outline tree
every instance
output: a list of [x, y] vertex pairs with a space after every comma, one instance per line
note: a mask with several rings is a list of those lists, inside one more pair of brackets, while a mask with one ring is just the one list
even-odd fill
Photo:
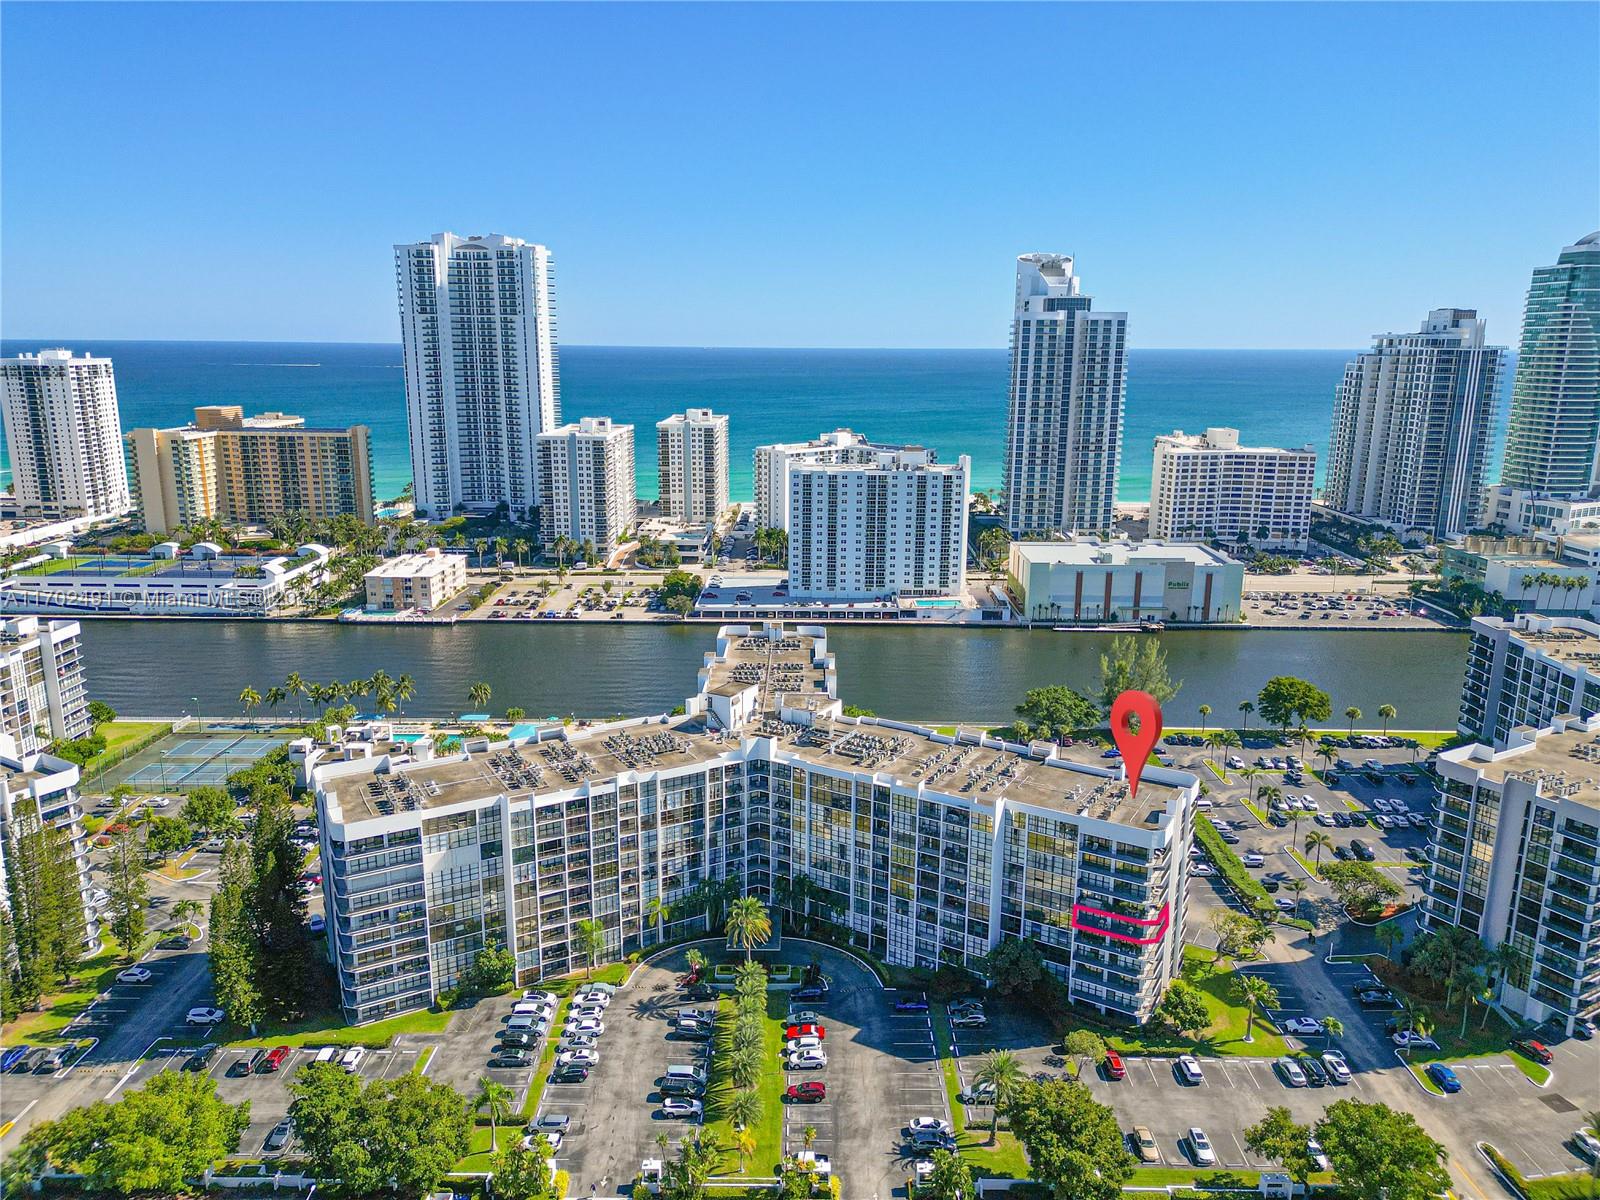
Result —
[[301, 1069], [289, 1084], [296, 1135], [316, 1175], [338, 1180], [341, 1194], [363, 1195], [392, 1187], [405, 1196], [431, 1193], [469, 1147], [471, 1122], [461, 1096], [450, 1087], [415, 1073], [366, 1083], [333, 1064], [321, 1062]]
[[578, 921], [575, 926], [575, 938], [577, 952], [584, 962], [586, 978], [592, 977], [592, 972], [605, 948], [606, 938], [604, 925], [599, 919], [592, 918]]
[[239, 702], [244, 712], [246, 720], [250, 720], [252, 713], [262, 702], [261, 694], [252, 686], [247, 686], [239, 693]]
[[249, 850], [242, 842], [229, 845], [223, 852], [217, 888], [213, 894], [210, 908], [208, 950], [214, 990], [219, 1004], [236, 1024], [253, 1028], [265, 1015], [265, 1006], [257, 981], [258, 951], [246, 912], [246, 893], [250, 885]]
[[1319, 873], [1343, 906], [1352, 913], [1359, 915], [1370, 915], [1379, 911], [1389, 902], [1399, 899], [1405, 893], [1401, 886], [1370, 863], [1358, 861], [1342, 862], [1336, 861], [1320, 866]]
[[1202, 719], [1202, 725], [1201, 730], [1203, 736], [1205, 734], [1209, 717], [1213, 710], [1211, 705], [1204, 703], [1198, 706], [1198, 711]]
[[1166, 653], [1156, 637], [1141, 638], [1130, 634], [1114, 637], [1109, 652], [1100, 656], [1100, 686], [1098, 698], [1102, 709], [1108, 712], [1116, 697], [1126, 690], [1143, 691], [1153, 696], [1160, 705], [1169, 702], [1181, 689], [1182, 681], [1173, 682], [1168, 673]]
[[194, 835], [191, 826], [183, 816], [167, 816], [163, 814], [152, 815], [143, 825], [145, 842], [144, 849], [152, 855], [163, 858], [179, 853], [192, 842]]
[[1280, 1165], [1298, 1184], [1306, 1185], [1317, 1164], [1306, 1148], [1312, 1132], [1308, 1126], [1296, 1123], [1287, 1107], [1274, 1106], [1269, 1108], [1262, 1119], [1244, 1130], [1245, 1146], [1253, 1152]]
[[505, 715], [506, 720], [514, 724], [523, 720], [526, 714], [526, 710], [518, 706], [512, 706], [507, 708]]
[[[732, 1136], [732, 1148], [740, 1161], [740, 1174], [747, 1172], [750, 1159], [754, 1157], [757, 1149], [757, 1142], [754, 1130], [747, 1123], [741, 1127], [736, 1127]], [[743, 1095], [755, 1095], [751, 1092], [737, 1093]]]
[[1404, 931], [1396, 921], [1387, 921], [1377, 926], [1374, 933], [1384, 955], [1392, 960], [1394, 947], [1404, 941], [1405, 936]]
[[1058, 685], [1031, 689], [1025, 693], [1023, 700], [1015, 709], [1018, 719], [1017, 728], [1026, 727], [1032, 735], [1042, 739], [1061, 739], [1076, 730], [1093, 727], [1100, 720], [1100, 712], [1091, 700], [1070, 688]]
[[529, 1146], [524, 1147], [521, 1139], [516, 1139], [493, 1155], [490, 1165], [493, 1196], [498, 1200], [555, 1200], [549, 1167], [552, 1152], [549, 1141], [541, 1135], [533, 1138]]
[[1235, 961], [1254, 958], [1273, 935], [1271, 929], [1262, 921], [1247, 914], [1225, 909], [1213, 910], [1209, 923], [1213, 933], [1217, 938], [1217, 960], [1227, 958]]
[[1309, 830], [1304, 840], [1304, 848], [1306, 853], [1315, 855], [1314, 865], [1320, 875], [1322, 853], [1325, 849], [1331, 850], [1334, 843], [1332, 838], [1320, 830]]
[[934, 1200], [975, 1200], [977, 1193], [971, 1165], [960, 1154], [946, 1150], [936, 1150], [932, 1157], [932, 1170], [925, 1182], [919, 1184], [916, 1190], [919, 1197], [926, 1195]]
[[1343, 1022], [1336, 1017], [1329, 1015], [1322, 1018], [1325, 1049], [1329, 1048], [1334, 1040], [1342, 1037], [1345, 1031]]
[[989, 1146], [997, 1143], [998, 1120], [1001, 1113], [1013, 1100], [1026, 1080], [1020, 1060], [1010, 1050], [999, 1050], [993, 1053], [974, 1078], [976, 1083], [993, 1090]]
[[702, 579], [696, 574], [681, 570], [669, 571], [663, 578], [658, 593], [663, 603], [669, 606], [674, 599], [687, 599], [691, 608], [702, 590]]
[[1382, 724], [1382, 732], [1386, 737], [1389, 723], [1397, 716], [1397, 709], [1392, 704], [1384, 703], [1379, 705], [1377, 712]]
[[730, 904], [725, 928], [729, 939], [744, 950], [747, 963], [751, 961], [754, 947], [765, 943], [772, 936], [772, 922], [766, 906], [755, 896], [745, 895]]
[[174, 903], [170, 911], [173, 918], [184, 930], [192, 935], [198, 933], [198, 919], [205, 914], [205, 908], [197, 899], [185, 898]]
[[480, 995], [496, 993], [508, 987], [515, 979], [515, 955], [503, 945], [495, 944], [483, 948], [478, 951], [469, 967], [462, 975], [460, 982], [463, 989], [471, 993]]
[[1265, 720], [1275, 727], [1286, 730], [1300, 722], [1326, 721], [1331, 713], [1331, 701], [1328, 694], [1307, 681], [1290, 676], [1277, 676], [1270, 679], [1257, 695], [1257, 708]]
[[1243, 719], [1243, 729], [1248, 732], [1250, 715], [1254, 713], [1256, 708], [1255, 704], [1248, 699], [1239, 703], [1238, 710], [1241, 714]]
[[1349, 723], [1348, 728], [1349, 735], [1353, 736], [1354, 723], [1362, 717], [1362, 710], [1358, 707], [1352, 705], [1346, 708], [1343, 714]]
[[1304, 894], [1310, 888], [1310, 880], [1300, 876], [1296, 876], [1285, 880], [1283, 886], [1295, 895], [1295, 916], [1299, 917]]
[[225, 788], [205, 784], [189, 792], [182, 815], [192, 829], [201, 836], [237, 834], [241, 827], [237, 812], [238, 806]]
[[728, 1099], [724, 1107], [724, 1115], [735, 1129], [749, 1129], [760, 1123], [764, 1110], [764, 1102], [759, 1092], [753, 1089], [741, 1089], [735, 1091]]
[[108, 890], [110, 897], [110, 931], [122, 948], [125, 956], [132, 958], [144, 936], [148, 898], [148, 885], [145, 877], [144, 850], [131, 830], [113, 839], [108, 862]]
[[1341, 1194], [1355, 1200], [1428, 1200], [1445, 1192], [1452, 1183], [1444, 1164], [1447, 1156], [1443, 1146], [1426, 1134], [1411, 1114], [1390, 1109], [1386, 1104], [1341, 1099], [1328, 1107], [1324, 1117], [1315, 1124], [1315, 1133], [1340, 1183]]
[[471, 1111], [475, 1114], [486, 1111], [491, 1123], [491, 1146], [498, 1146], [498, 1123], [510, 1115], [515, 1094], [509, 1087], [485, 1075], [479, 1077], [477, 1090], [471, 1101]]
[[670, 920], [672, 906], [659, 896], [655, 896], [645, 905], [645, 922], [647, 926], [656, 930], [659, 938], [661, 927]]
[[1008, 934], [986, 958], [986, 971], [998, 993], [1006, 996], [1032, 993], [1039, 987], [1045, 976], [1045, 969], [1037, 945]]
[[118, 715], [116, 710], [111, 705], [101, 700], [95, 699], [89, 701], [87, 708], [88, 714], [92, 724], [97, 727], [115, 721]]
[[1081, 1076], [1084, 1070], [1104, 1058], [1107, 1047], [1105, 1041], [1099, 1034], [1087, 1029], [1071, 1030], [1063, 1040], [1063, 1048], [1066, 1056], [1078, 1060], [1079, 1068], [1077, 1074]]
[[11, 920], [11, 940], [6, 965], [15, 962], [13, 1005], [32, 1004], [57, 983], [71, 978], [82, 959], [87, 931], [76, 858], [68, 833], [43, 820], [37, 801], [23, 793], [15, 800], [11, 819], [4, 831], [5, 885]]
[[468, 702], [475, 711], [487, 710], [492, 696], [492, 689], [486, 682], [478, 681], [470, 685], [468, 689]]
[[1056, 1200], [1120, 1200], [1123, 1185], [1134, 1175], [1135, 1161], [1125, 1145], [1124, 1135], [1111, 1108], [1095, 1101], [1087, 1088], [1080, 1084], [1054, 1080], [1041, 1083], [1028, 1082], [1019, 1087], [1006, 1109], [1010, 1128], [1026, 1150], [1033, 1180], [1048, 1186]]
[[65, 1112], [60, 1118], [34, 1126], [5, 1164], [4, 1184], [8, 1194], [22, 1194], [28, 1182], [47, 1167], [83, 1174], [87, 1191], [127, 1195], [137, 1193], [176, 1195], [193, 1192], [192, 1182], [229, 1154], [236, 1153], [249, 1122], [250, 1102], [230, 1106], [217, 1098], [215, 1081], [201, 1073], [171, 1071], [155, 1075], [141, 1088], [112, 1103], [103, 1100]]
[[1247, 1008], [1247, 1029], [1242, 1041], [1249, 1043], [1253, 1042], [1254, 1021], [1258, 1008], [1269, 1008], [1277, 1005], [1279, 997], [1276, 988], [1263, 976], [1248, 974], [1234, 975], [1233, 993]]
[[1180, 1033], [1194, 1038], [1208, 1028], [1211, 1022], [1209, 1010], [1199, 989], [1182, 979], [1173, 979], [1155, 1010], [1156, 1018]]
[[991, 526], [984, 529], [978, 536], [978, 547], [980, 560], [987, 570], [997, 570], [1007, 556], [1011, 540], [1009, 533], [1002, 526]]

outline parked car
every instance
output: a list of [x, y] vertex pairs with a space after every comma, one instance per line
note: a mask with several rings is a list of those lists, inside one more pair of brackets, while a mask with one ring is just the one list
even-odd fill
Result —
[[953, 1127], [944, 1119], [932, 1116], [919, 1116], [911, 1120], [903, 1130], [904, 1135], [908, 1138], [913, 1137], [920, 1133], [931, 1132], [949, 1135], [953, 1133]]
[[803, 1036], [799, 1037], [786, 1039], [785, 1050], [790, 1053], [809, 1050], [822, 1050], [823, 1042], [822, 1038], [815, 1036]]
[[[535, 1061], [531, 1052], [524, 1048], [502, 1046], [489, 1060], [491, 1066], [503, 1068], [519, 1068], [531, 1066]], [[557, 1074], [565, 1064], [561, 1064], [558, 1057]], [[556, 1074], [552, 1074], [552, 1079], [556, 1079]]]
[[827, 999], [830, 989], [826, 978], [819, 978], [818, 980], [803, 985], [792, 994], [794, 999], [804, 1001], [821, 1001]]
[[263, 1150], [270, 1153], [279, 1151], [285, 1146], [293, 1133], [293, 1120], [287, 1117], [275, 1125], [269, 1133], [263, 1145]]
[[1323, 1087], [1329, 1082], [1329, 1075], [1319, 1060], [1315, 1056], [1303, 1055], [1296, 1058], [1297, 1062], [1306, 1076], [1307, 1082], [1311, 1087]]
[[292, 1053], [291, 1047], [284, 1045], [280, 1045], [267, 1052], [254, 1067], [258, 1073], [271, 1073], [280, 1070]]
[[703, 1109], [702, 1101], [694, 1099], [667, 1097], [661, 1101], [660, 1109], [663, 1115], [670, 1119], [694, 1119], [701, 1116]]
[[605, 1032], [605, 1026], [603, 1021], [595, 1017], [579, 1017], [574, 1019], [569, 1019], [564, 1031], [565, 1035], [579, 1034], [595, 1036], [599, 1036]]
[[1204, 1081], [1203, 1070], [1199, 1061], [1194, 1055], [1182, 1055], [1175, 1060], [1175, 1068], [1184, 1084], [1196, 1085]]
[[1573, 1136], [1573, 1143], [1582, 1156], [1586, 1158], [1592, 1163], [1600, 1163], [1600, 1137], [1585, 1129], [1578, 1129]]
[[810, 1049], [787, 1052], [785, 1056], [785, 1061], [789, 1070], [806, 1070], [821, 1069], [827, 1065], [827, 1055], [822, 1049]]
[[260, 1061], [265, 1058], [267, 1051], [262, 1047], [235, 1060], [229, 1067], [227, 1073], [229, 1077], [247, 1076], [255, 1073]]
[[824, 1026], [807, 1022], [808, 1023], [791, 1024], [786, 1030], [785, 1035], [786, 1039], [794, 1039], [806, 1037], [814, 1037], [820, 1039], [825, 1039], [826, 1033]]
[[1307, 1154], [1318, 1171], [1326, 1172], [1331, 1170], [1331, 1163], [1319, 1142], [1314, 1137], [1308, 1139], [1306, 1147]]
[[1299, 1016], [1289, 1018], [1281, 1022], [1281, 1027], [1284, 1032], [1302, 1036], [1321, 1036], [1324, 1032], [1324, 1027], [1321, 1021], [1310, 1017]]
[[193, 1050], [182, 1065], [182, 1071], [202, 1072], [208, 1069], [211, 1062], [219, 1050], [219, 1046], [215, 1043], [204, 1043]]
[[596, 1049], [574, 1049], [558, 1053], [556, 1061], [560, 1066], [573, 1065], [592, 1067], [598, 1065], [598, 1053]]
[[1191, 1154], [1196, 1165], [1209, 1167], [1216, 1165], [1217, 1159], [1214, 1149], [1203, 1129], [1199, 1127], [1190, 1127], [1187, 1139]]
[[1448, 1094], [1453, 1094], [1459, 1092], [1462, 1086], [1460, 1081], [1453, 1069], [1443, 1063], [1428, 1063], [1425, 1069], [1429, 1077], [1440, 1090]]
[[813, 1103], [822, 1101], [826, 1095], [826, 1085], [820, 1081], [809, 1080], [787, 1087], [785, 1094], [789, 1101], [799, 1103]]
[[1284, 1057], [1277, 1060], [1274, 1064], [1274, 1069], [1287, 1087], [1303, 1087], [1307, 1085], [1307, 1079], [1299, 1064], [1292, 1058]]
[[[589, 1074], [589, 1068], [575, 1065], [557, 1066], [551, 1073], [550, 1079], [551, 1083], [580, 1083], [585, 1081]], [[525, 1059], [520, 1063], [510, 1065], [530, 1065], [532, 1059]]]
[[965, 1028], [982, 1029], [987, 1027], [988, 1021], [983, 1011], [967, 1011], [952, 1014], [949, 1019], [952, 1028]]
[[1108, 1049], [1104, 1055], [1103, 1064], [1107, 1078], [1113, 1080], [1121, 1080], [1125, 1078], [1127, 1073], [1126, 1067], [1121, 1057], [1116, 1051]]
[[538, 1132], [548, 1136], [552, 1134], [565, 1136], [570, 1127], [571, 1119], [570, 1115], [559, 1113], [546, 1113], [529, 1122], [526, 1128], [529, 1133]]
[[1327, 1072], [1331, 1082], [1341, 1084], [1350, 1082], [1352, 1075], [1347, 1061], [1342, 1053], [1338, 1051], [1329, 1050], [1322, 1053], [1321, 1060]]
[[1148, 1163], [1157, 1163], [1161, 1161], [1161, 1157], [1158, 1144], [1148, 1127], [1136, 1125], [1131, 1136], [1134, 1149], [1141, 1162]]
[[17, 1046], [4, 1049], [0, 1054], [0, 1073], [9, 1073], [28, 1055], [29, 1047], [25, 1046]]
[[1411, 1030], [1398, 1030], [1391, 1035], [1392, 1043], [1401, 1048], [1417, 1048], [1438, 1049], [1438, 1043], [1431, 1037]]
[[339, 1057], [339, 1064], [347, 1074], [355, 1074], [359, 1069], [366, 1056], [366, 1050], [361, 1047], [351, 1047], [343, 1052]]
[[522, 994], [521, 1000], [541, 1003], [549, 1007], [554, 1008], [560, 1000], [555, 993], [547, 990], [527, 989]]
[[520, 1029], [502, 1029], [499, 1034], [499, 1039], [501, 1046], [511, 1048], [524, 1048], [531, 1047], [537, 1039], [531, 1031]]
[[894, 1011], [898, 1013], [924, 1013], [929, 1011], [929, 1003], [925, 996], [910, 997], [905, 996], [896, 998], [894, 1005]]
[[186, 1025], [193, 1027], [201, 1026], [206, 1027], [217, 1025], [224, 1021], [226, 1015], [223, 1009], [211, 1007], [197, 1007], [189, 1009], [185, 1019]]
[[1554, 1059], [1553, 1054], [1549, 1048], [1541, 1042], [1531, 1038], [1523, 1038], [1515, 1040], [1511, 1043], [1511, 1048], [1524, 1056], [1544, 1065], [1550, 1065]]

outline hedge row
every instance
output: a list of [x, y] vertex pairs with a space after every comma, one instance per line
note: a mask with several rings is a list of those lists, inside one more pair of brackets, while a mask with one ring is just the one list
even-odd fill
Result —
[[1210, 819], [1203, 815], [1197, 815], [1195, 829], [1196, 837], [1230, 885], [1253, 907], [1264, 920], [1276, 919], [1279, 923], [1310, 931], [1312, 923], [1302, 918], [1288, 916], [1279, 912], [1273, 899], [1266, 891], [1259, 879], [1246, 868], [1240, 858], [1222, 838]]

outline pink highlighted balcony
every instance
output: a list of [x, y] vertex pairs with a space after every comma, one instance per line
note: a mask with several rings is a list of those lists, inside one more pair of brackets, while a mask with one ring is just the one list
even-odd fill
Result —
[[[1155, 918], [1139, 918], [1075, 903], [1072, 910], [1071, 925], [1073, 929], [1096, 934], [1134, 945], [1149, 945], [1161, 942], [1165, 936], [1170, 922], [1169, 906], [1165, 904]], [[1097, 923], [1085, 923], [1079, 918], [1082, 913], [1107, 923], [1118, 922], [1133, 927], [1129, 932], [1120, 932]]]

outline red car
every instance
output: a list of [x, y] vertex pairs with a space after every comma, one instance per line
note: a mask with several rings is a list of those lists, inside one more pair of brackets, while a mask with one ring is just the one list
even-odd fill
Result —
[[787, 1027], [785, 1035], [786, 1040], [809, 1036], [813, 1036], [821, 1039], [825, 1038], [825, 1028], [815, 1024], [800, 1024]]
[[1113, 1050], [1107, 1050], [1104, 1059], [1104, 1065], [1107, 1077], [1112, 1080], [1123, 1080], [1126, 1076], [1126, 1067], [1119, 1054]]
[[801, 1083], [789, 1086], [786, 1091], [787, 1098], [792, 1102], [807, 1103], [819, 1102], [825, 1099], [826, 1093], [825, 1083], [818, 1081], [806, 1081]]
[[1553, 1054], [1547, 1046], [1535, 1039], [1521, 1039], [1512, 1042], [1512, 1048], [1525, 1056], [1543, 1064], [1548, 1065], [1553, 1062]]

